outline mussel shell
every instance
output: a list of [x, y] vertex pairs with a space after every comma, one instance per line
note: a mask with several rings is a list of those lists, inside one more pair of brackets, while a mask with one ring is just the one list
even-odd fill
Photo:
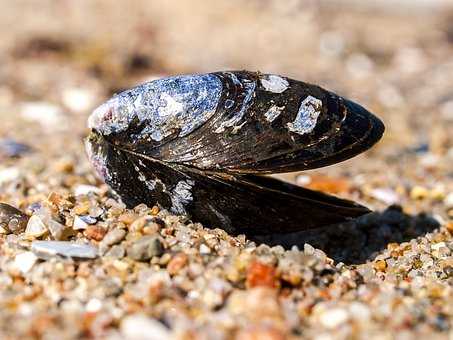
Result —
[[93, 132], [87, 143], [87, 149], [91, 160], [100, 175], [130, 207], [140, 203], [152, 204], [156, 203], [177, 213], [190, 215], [195, 220], [236, 233], [262, 234], [300, 230], [341, 222], [368, 213], [368, 209], [357, 204], [256, 175], [261, 174], [310, 169], [335, 163], [351, 157], [366, 150], [379, 140], [384, 130], [382, 122], [361, 106], [317, 86], [283, 77], [242, 71], [172, 77], [146, 83], [117, 95], [97, 109], [89, 119], [89, 125]]

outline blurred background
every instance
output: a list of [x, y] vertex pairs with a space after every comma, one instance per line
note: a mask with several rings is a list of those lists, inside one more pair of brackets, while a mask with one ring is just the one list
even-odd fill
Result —
[[[342, 195], [382, 208], [394, 203], [405, 204], [409, 212], [428, 210], [444, 215], [446, 199], [452, 190], [453, 90], [453, 8], [451, 1], [432, 0], [382, 1], [223, 0], [215, 1], [146, 1], [70, 0], [2, 1], [0, 16], [0, 185], [27, 169], [45, 179], [35, 190], [39, 193], [71, 186], [53, 178], [60, 172], [72, 167], [76, 181], [96, 183], [85, 157], [81, 141], [86, 132], [86, 119], [92, 109], [116, 92], [147, 80], [175, 74], [237, 69], [275, 73], [317, 84], [359, 102], [383, 119], [387, 127], [383, 141], [370, 152], [342, 164], [302, 175], [292, 174], [283, 177], [300, 184]], [[14, 153], [20, 143], [31, 150], [30, 155], [19, 163]], [[2, 198], [13, 202], [20, 199], [4, 190]]]

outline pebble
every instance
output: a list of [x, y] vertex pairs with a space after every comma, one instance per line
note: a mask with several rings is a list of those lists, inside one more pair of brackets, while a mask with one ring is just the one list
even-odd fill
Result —
[[411, 198], [415, 200], [421, 200], [427, 198], [429, 194], [429, 191], [425, 188], [421, 186], [415, 186], [411, 189], [410, 196]]
[[0, 185], [10, 182], [11, 182], [19, 178], [21, 174], [19, 169], [15, 167], [9, 167], [0, 170]]
[[75, 186], [74, 191], [74, 195], [76, 196], [87, 195], [91, 193], [98, 194], [100, 194], [101, 190], [97, 187], [89, 185], [80, 184], [80, 185]]
[[7, 232], [11, 232], [16, 234], [23, 232], [26, 228], [29, 218], [28, 216], [18, 209], [12, 206], [5, 203], [0, 203], [0, 226]]
[[102, 241], [107, 232], [107, 230], [103, 227], [96, 225], [91, 225], [87, 227], [84, 233], [86, 237], [87, 237], [96, 241]]
[[71, 110], [78, 113], [85, 112], [92, 108], [94, 103], [94, 96], [90, 90], [76, 87], [71, 87], [63, 90], [62, 95], [62, 100], [65, 106]]
[[374, 198], [386, 204], [391, 205], [398, 203], [400, 199], [399, 195], [393, 190], [388, 188], [376, 188], [371, 190], [370, 195]]
[[73, 224], [73, 229], [76, 230], [83, 230], [87, 228], [88, 227], [88, 223], [85, 222], [81, 217], [77, 216], [75, 216]]
[[120, 325], [120, 329], [122, 337], [128, 340], [154, 340], [171, 339], [171, 333], [162, 323], [143, 314], [134, 314], [128, 316], [123, 319]]
[[332, 329], [336, 328], [342, 324], [348, 321], [349, 317], [349, 315], [347, 311], [341, 308], [333, 308], [325, 311], [319, 316], [319, 320], [322, 325], [327, 328]]
[[276, 276], [276, 270], [273, 266], [267, 265], [257, 261], [253, 261], [249, 266], [247, 272], [246, 282], [246, 286], [250, 288], [254, 287], [263, 286], [273, 288], [278, 286], [278, 280]]
[[32, 215], [29, 220], [25, 231], [25, 236], [28, 238], [38, 238], [48, 233], [48, 229], [46, 225], [44, 223], [39, 216], [35, 215]]
[[31, 151], [31, 147], [25, 144], [19, 143], [12, 139], [0, 139], [0, 160], [3, 156], [3, 158], [14, 158], [19, 157]]
[[32, 241], [31, 249], [38, 257], [46, 259], [53, 256], [59, 255], [64, 257], [79, 258], [93, 259], [98, 256], [98, 252], [96, 248], [88, 244], [81, 244], [68, 241]]
[[37, 262], [38, 258], [33, 252], [28, 251], [16, 255], [14, 262], [15, 267], [19, 270], [24, 274], [30, 271], [36, 262]]
[[67, 122], [60, 107], [50, 103], [44, 102], [29, 102], [22, 105], [21, 113], [22, 117], [28, 120], [36, 122], [40, 124], [45, 128], [51, 127], [55, 129], [63, 129], [67, 127]]
[[201, 244], [199, 248], [199, 250], [200, 254], [205, 255], [206, 255], [211, 253], [211, 249], [206, 245], [205, 244]]
[[167, 271], [170, 275], [174, 275], [178, 274], [181, 270], [181, 269], [185, 267], [188, 261], [188, 256], [184, 253], [178, 253], [170, 260], [167, 266]]
[[126, 231], [123, 229], [116, 228], [111, 230], [104, 236], [104, 237], [102, 241], [105, 245], [110, 246], [116, 244], [120, 242], [124, 239], [126, 235]]
[[138, 240], [132, 243], [127, 249], [127, 255], [131, 258], [138, 261], [146, 261], [150, 260], [154, 256], [159, 256], [163, 254], [164, 248], [162, 243], [159, 237], [152, 235], [142, 237]]
[[453, 192], [449, 193], [446, 197], [445, 196], [444, 203], [447, 208], [448, 209], [453, 208]]

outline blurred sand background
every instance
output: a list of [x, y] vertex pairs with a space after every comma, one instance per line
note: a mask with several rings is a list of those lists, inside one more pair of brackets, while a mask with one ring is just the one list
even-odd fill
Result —
[[[401, 205], [405, 212], [413, 216], [425, 212], [440, 223], [445, 251], [442, 260], [431, 254], [436, 269], [416, 269], [424, 284], [442, 288], [442, 294], [427, 298], [418, 296], [419, 286], [405, 286], [413, 300], [398, 311], [400, 318], [391, 319], [401, 298], [398, 288], [383, 288], [375, 296], [390, 299], [385, 303], [369, 298], [378, 305], [389, 305], [389, 316], [372, 318], [373, 334], [390, 337], [391, 331], [380, 333], [376, 329], [409, 330], [400, 337], [410, 339], [417, 328], [421, 335], [448, 331], [451, 327], [452, 265], [451, 259], [453, 224], [453, 25], [453, 3], [449, 1], [353, 1], [254, 0], [184, 1], [144, 1], [70, 0], [12, 1], [0, 0], [0, 200], [26, 211], [31, 204], [47, 202], [50, 192], [67, 197], [80, 185], [102, 186], [87, 162], [82, 142], [87, 133], [86, 118], [95, 107], [120, 90], [150, 79], [177, 74], [244, 69], [279, 74], [317, 84], [360, 103], [383, 119], [387, 129], [383, 140], [368, 152], [344, 163], [300, 174], [282, 175], [283, 179], [359, 201], [373, 209], [382, 210], [394, 204]], [[373, 292], [376, 283], [389, 279], [393, 286], [413, 281], [402, 274], [386, 271], [390, 265], [381, 258], [366, 254], [368, 270], [364, 285]], [[320, 328], [326, 330], [324, 340], [339, 336], [346, 338], [361, 328], [356, 325], [337, 333], [335, 327], [322, 326], [311, 313], [303, 317], [302, 334], [314, 337]], [[16, 293], [0, 294], [0, 306], [10, 306], [9, 295], [19, 296], [24, 289], [14, 279], [6, 291]], [[31, 147], [31, 153], [10, 156], [7, 142], [12, 140]], [[8, 309], [0, 323], [11, 327], [9, 335], [22, 332], [26, 327], [13, 328], [9, 320], [16, 318], [16, 310]], [[3, 274], [15, 255], [4, 243], [0, 266]], [[422, 236], [414, 244], [437, 244], [436, 237], [417, 233], [411, 237]], [[424, 319], [414, 317], [413, 301], [424, 314]], [[393, 268], [400, 271], [399, 258], [407, 268], [406, 257], [400, 256]], [[317, 271], [308, 292], [319, 286]], [[54, 315], [60, 315], [59, 305], [51, 304]], [[347, 267], [332, 267], [339, 276]], [[94, 273], [101, 264], [89, 263]], [[391, 249], [411, 247], [394, 243]], [[386, 229], [386, 237], [392, 238], [393, 230]], [[79, 231], [78, 239], [91, 238]], [[120, 318], [112, 316], [115, 329]], [[335, 283], [341, 286], [341, 277], [335, 276]], [[215, 328], [207, 316], [203, 322]], [[70, 329], [67, 324], [59, 324], [60, 329]], [[397, 236], [395, 242], [409, 239]], [[18, 240], [2, 238], [12, 244]], [[28, 319], [20, 314], [24, 326]], [[35, 334], [47, 334], [44, 329]], [[353, 266], [346, 269], [356, 272]]]

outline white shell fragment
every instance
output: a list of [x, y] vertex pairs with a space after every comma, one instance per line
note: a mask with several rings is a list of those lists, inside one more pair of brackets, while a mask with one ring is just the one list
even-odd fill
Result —
[[272, 105], [265, 114], [264, 114], [267, 121], [269, 122], [273, 122], [281, 113], [284, 108], [285, 107], [279, 107], [275, 105]]
[[179, 130], [179, 137], [185, 136], [203, 124], [215, 113], [222, 91], [222, 84], [219, 78], [212, 74], [192, 75], [179, 76], [156, 80], [143, 84], [117, 95], [96, 109], [89, 118], [88, 122], [89, 128], [96, 130], [104, 135], [126, 131], [134, 120], [139, 124], [145, 126], [139, 135], [149, 136], [152, 140], [159, 141]]
[[322, 107], [322, 101], [312, 96], [307, 96], [302, 102], [299, 108], [298, 113], [295, 119], [292, 123], [286, 123], [289, 131], [297, 133], [301, 135], [309, 133], [315, 128], [319, 114], [321, 113]]
[[266, 75], [261, 78], [261, 83], [264, 88], [268, 91], [276, 93], [281, 93], [285, 91], [289, 86], [289, 82], [285, 79], [279, 76], [275, 75]]
[[34, 254], [41, 258], [46, 259], [50, 257], [59, 255], [64, 257], [92, 259], [98, 257], [98, 252], [97, 248], [88, 244], [81, 244], [68, 241], [33, 241], [31, 247]]
[[25, 231], [25, 236], [28, 238], [37, 238], [42, 236], [48, 232], [48, 228], [47, 227], [38, 215], [32, 215], [29, 220]]
[[14, 265], [20, 272], [24, 274], [30, 271], [33, 266], [37, 262], [38, 258], [35, 254], [29, 251], [25, 252], [24, 252], [17, 255], [16, 256], [14, 260]]

